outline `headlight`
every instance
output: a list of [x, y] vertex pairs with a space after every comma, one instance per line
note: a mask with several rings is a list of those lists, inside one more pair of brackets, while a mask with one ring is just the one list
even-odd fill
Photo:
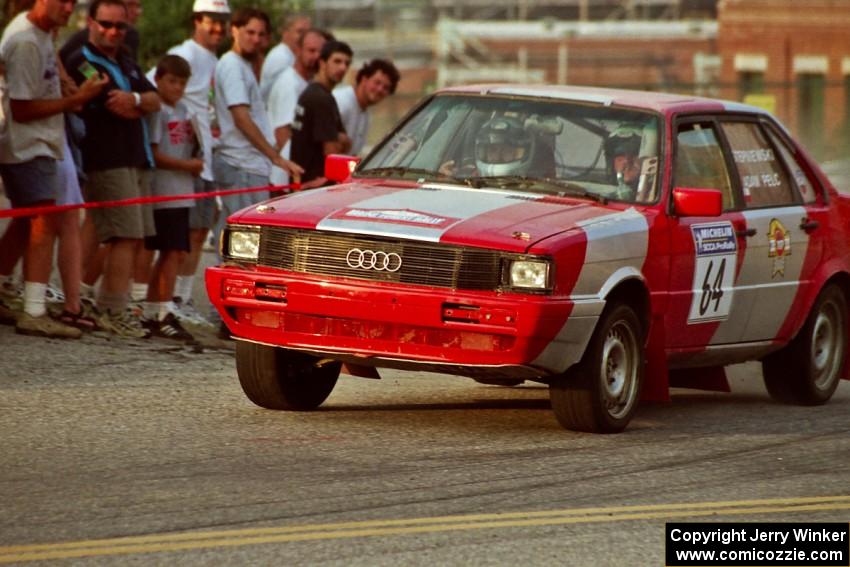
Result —
[[232, 258], [252, 260], [256, 260], [258, 257], [260, 241], [260, 232], [256, 230], [249, 230], [231, 229], [228, 233], [226, 255]]
[[524, 260], [514, 260], [510, 266], [510, 285], [513, 287], [535, 289], [547, 289], [549, 282], [549, 263], [544, 261]]

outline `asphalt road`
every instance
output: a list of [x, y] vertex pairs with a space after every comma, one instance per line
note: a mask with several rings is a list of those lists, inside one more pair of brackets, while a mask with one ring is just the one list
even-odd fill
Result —
[[[63, 565], [439, 565], [663, 565], [665, 522], [850, 521], [850, 382], [843, 382], [830, 404], [817, 408], [788, 407], [772, 402], [763, 388], [756, 363], [730, 368], [731, 395], [674, 389], [671, 404], [643, 404], [629, 430], [615, 437], [562, 431], [550, 411], [546, 388], [530, 385], [503, 389], [449, 376], [383, 371], [380, 382], [344, 376], [322, 410], [310, 413], [271, 412], [252, 406], [239, 389], [230, 345], [209, 339], [203, 354], [161, 341], [122, 341], [90, 336], [74, 343], [21, 337], [0, 327], [0, 563], [48, 562]], [[845, 162], [826, 167], [842, 190], [850, 174]]]
[[843, 382], [831, 403], [817, 408], [788, 407], [770, 401], [761, 383], [757, 364], [731, 368], [733, 394], [675, 390], [672, 403], [643, 405], [629, 430], [614, 437], [562, 431], [550, 411], [546, 388], [530, 385], [504, 389], [450, 376], [384, 371], [380, 381], [344, 376], [326, 404], [316, 413], [271, 412], [255, 407], [241, 394], [231, 352], [227, 347], [199, 353], [161, 341], [122, 341], [90, 336], [74, 343], [16, 336], [9, 327], [0, 327], [0, 349], [5, 357], [0, 376], [0, 563], [43, 559], [70, 565], [274, 564], [299, 565], [663, 565], [665, 521], [850, 521], [850, 382]]

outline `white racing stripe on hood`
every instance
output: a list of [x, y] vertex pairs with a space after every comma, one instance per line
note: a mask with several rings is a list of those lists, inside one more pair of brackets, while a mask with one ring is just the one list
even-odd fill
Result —
[[444, 233], [456, 224], [485, 213], [522, 202], [516, 194], [475, 189], [457, 188], [447, 189], [430, 187], [399, 191], [354, 203], [331, 214], [318, 223], [317, 230], [364, 234], [434, 242], [438, 242]]

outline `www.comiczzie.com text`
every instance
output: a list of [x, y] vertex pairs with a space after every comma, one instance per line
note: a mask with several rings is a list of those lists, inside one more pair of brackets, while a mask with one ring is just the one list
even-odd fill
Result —
[[669, 523], [666, 529], [666, 566], [737, 565], [741, 566], [772, 565], [825, 566], [850, 566], [850, 524], [839, 523], [806, 524], [802, 523]]

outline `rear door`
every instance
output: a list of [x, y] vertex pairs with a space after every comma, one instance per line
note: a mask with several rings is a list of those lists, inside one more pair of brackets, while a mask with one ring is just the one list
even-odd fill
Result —
[[818, 233], [821, 224], [817, 219], [822, 215], [815, 194], [804, 173], [797, 168], [789, 168], [793, 161], [789, 148], [777, 134], [758, 119], [723, 119], [721, 127], [730, 148], [742, 193], [742, 213], [746, 222], [747, 246], [739, 281], [740, 286], [755, 287], [749, 318], [740, 339], [744, 341], [771, 341], [781, 337], [780, 329], [788, 316], [797, 297], [809, 293], [814, 269], [819, 262], [822, 250]]

